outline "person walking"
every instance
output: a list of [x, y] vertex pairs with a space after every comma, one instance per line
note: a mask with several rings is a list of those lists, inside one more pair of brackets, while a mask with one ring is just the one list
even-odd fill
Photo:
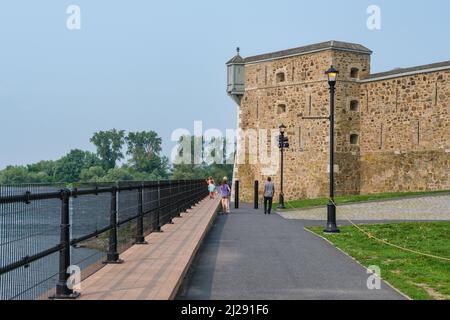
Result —
[[264, 186], [264, 214], [271, 214], [271, 212], [273, 201], [273, 197], [275, 193], [275, 189], [274, 184], [272, 181], [271, 177], [268, 177], [266, 182]]
[[231, 189], [229, 185], [228, 186], [228, 181], [227, 177], [224, 177], [222, 181], [221, 185], [219, 189], [220, 195], [221, 196], [222, 212], [224, 214], [229, 214], [230, 212], [230, 208], [229, 204], [231, 192]]
[[211, 176], [208, 180], [209, 181], [208, 184], [208, 189], [210, 197], [210, 199], [214, 199], [215, 197], [215, 191], [216, 187], [213, 179], [212, 178]]

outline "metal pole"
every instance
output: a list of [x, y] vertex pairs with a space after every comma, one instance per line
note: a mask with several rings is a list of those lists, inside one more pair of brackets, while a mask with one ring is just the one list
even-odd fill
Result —
[[177, 194], [176, 199], [177, 207], [177, 217], [181, 217], [181, 211], [182, 213], [181, 206], [182, 195], [181, 190], [181, 185], [179, 180], [176, 181], [177, 187]]
[[285, 209], [284, 200], [284, 193], [283, 189], [284, 181], [284, 138], [284, 132], [281, 132], [281, 140], [280, 159], [280, 167], [281, 165], [280, 172], [280, 188], [279, 201], [278, 208], [281, 209]]
[[329, 191], [329, 201], [327, 207], [327, 225], [324, 231], [326, 233], [339, 233], [336, 222], [336, 206], [334, 200], [334, 112], [335, 104], [334, 106], [335, 90], [335, 85], [330, 83], [330, 154], [329, 177], [330, 182]]
[[258, 209], [259, 204], [258, 200], [259, 196], [258, 192], [259, 190], [259, 181], [256, 180], [254, 183], [254, 209]]
[[234, 189], [235, 195], [235, 209], [238, 209], [239, 207], [239, 180], [236, 180], [235, 183], [235, 191]]
[[56, 294], [49, 298], [56, 299], [75, 299], [79, 297], [80, 293], [76, 292], [69, 288], [67, 282], [70, 276], [67, 272], [71, 264], [70, 245], [70, 215], [69, 208], [70, 194], [70, 190], [66, 189], [61, 190], [61, 198], [62, 202], [61, 211], [60, 239], [61, 248], [59, 256], [59, 280], [56, 287]]
[[158, 207], [156, 211], [157, 213], [157, 224], [155, 230], [157, 232], [161, 232], [160, 218], [161, 204], [161, 183], [162, 182], [158, 181], [157, 193], [158, 201]]
[[138, 189], [138, 208], [139, 216], [137, 220], [137, 231], [136, 235], [135, 244], [140, 244], [140, 245], [149, 243], [145, 241], [144, 232], [143, 221], [144, 221], [143, 200], [144, 187], [141, 185]]
[[173, 186], [172, 181], [169, 181], [169, 204], [168, 208], [169, 214], [169, 224], [173, 224], [173, 216], [174, 212], [173, 199], [173, 189], [172, 191]]
[[118, 230], [117, 219], [117, 197], [118, 191], [117, 187], [113, 187], [111, 195], [111, 200], [110, 221], [111, 229], [109, 235], [109, 250], [107, 254], [107, 260], [103, 262], [106, 264], [119, 264], [125, 262], [119, 258], [119, 254], [117, 251], [117, 234]]

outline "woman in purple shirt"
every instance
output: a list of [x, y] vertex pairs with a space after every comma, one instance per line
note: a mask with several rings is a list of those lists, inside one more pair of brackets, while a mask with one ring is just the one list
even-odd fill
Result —
[[220, 194], [221, 198], [222, 208], [223, 213], [226, 214], [230, 213], [229, 198], [230, 200], [231, 190], [229, 184], [228, 186], [228, 181], [227, 177], [224, 177], [222, 181], [222, 183], [219, 189]]

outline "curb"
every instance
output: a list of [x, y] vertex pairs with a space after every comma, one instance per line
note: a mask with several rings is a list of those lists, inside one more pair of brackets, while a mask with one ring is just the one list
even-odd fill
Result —
[[[308, 232], [322, 239], [335, 248], [346, 256], [350, 258], [364, 269], [367, 271], [369, 270], [357, 260], [341, 249], [329, 240], [321, 235], [318, 234], [304, 227], [303, 229]], [[395, 287], [386, 280], [381, 277], [380, 277], [383, 282], [385, 283], [392, 289], [401, 295], [408, 300], [413, 301], [413, 299]]]
[[[202, 233], [202, 235], [190, 257], [190, 258], [179, 278], [168, 300], [175, 300], [179, 292], [191, 266], [197, 255], [200, 248], [203, 243], [205, 238], [214, 222], [217, 216], [217, 212], [219, 211], [220, 203], [221, 202], [219, 202], [214, 210], [213, 214], [211, 215], [210, 220]], [[204, 200], [206, 199], [207, 200], [209, 198], [205, 198]]]

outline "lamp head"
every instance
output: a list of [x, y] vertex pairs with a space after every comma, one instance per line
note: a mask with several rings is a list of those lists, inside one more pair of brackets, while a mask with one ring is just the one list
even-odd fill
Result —
[[334, 86], [336, 83], [339, 72], [332, 66], [324, 73], [326, 74], [328, 78], [328, 83], [331, 85], [329, 86]]
[[279, 127], [280, 131], [280, 133], [284, 134], [286, 130], [286, 126], [283, 124], [282, 123]]

